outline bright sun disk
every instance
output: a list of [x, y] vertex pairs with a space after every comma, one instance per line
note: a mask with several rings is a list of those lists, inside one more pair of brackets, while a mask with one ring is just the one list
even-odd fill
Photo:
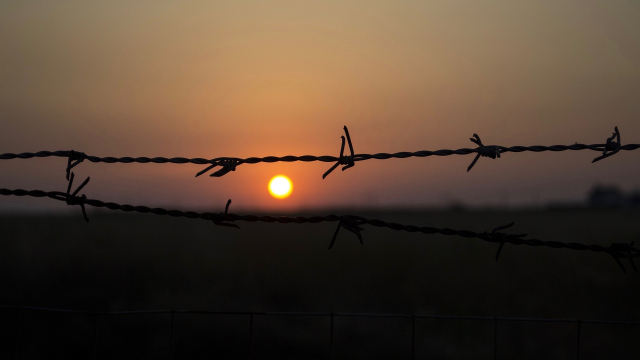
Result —
[[280, 199], [287, 198], [291, 194], [292, 190], [292, 184], [291, 180], [287, 177], [283, 175], [279, 175], [272, 178], [269, 183], [268, 187], [269, 191], [273, 197]]

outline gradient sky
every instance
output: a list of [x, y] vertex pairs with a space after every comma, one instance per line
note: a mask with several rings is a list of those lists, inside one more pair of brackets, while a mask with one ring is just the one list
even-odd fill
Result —
[[[277, 155], [338, 155], [343, 124], [349, 127], [356, 153], [392, 152], [476, 147], [467, 138], [478, 132], [485, 144], [532, 145], [603, 143], [617, 124], [624, 143], [640, 143], [640, 1], [350, 1], [105, 1], [1, 1], [0, 11], [0, 153], [72, 149], [96, 156], [239, 157]], [[626, 152], [592, 165], [596, 152], [582, 152], [506, 154], [499, 160], [482, 158], [469, 174], [465, 171], [473, 156], [359, 162], [346, 172], [336, 171], [323, 181], [321, 176], [330, 163], [308, 163], [244, 165], [222, 178], [193, 177], [203, 167], [191, 165], [80, 164], [75, 175], [93, 178], [85, 191], [87, 197], [136, 204], [222, 209], [227, 198], [233, 198], [232, 210], [254, 208], [276, 212], [335, 206], [435, 206], [457, 202], [477, 206], [501, 204], [526, 205], [582, 199], [593, 184], [617, 184], [630, 191], [640, 186], [640, 152]], [[0, 187], [52, 190], [66, 190], [64, 158], [0, 161]], [[67, 206], [38, 199], [1, 198], [0, 209], [62, 209]], [[279, 173], [292, 178], [295, 192], [285, 200], [272, 199], [267, 190], [268, 180]]]

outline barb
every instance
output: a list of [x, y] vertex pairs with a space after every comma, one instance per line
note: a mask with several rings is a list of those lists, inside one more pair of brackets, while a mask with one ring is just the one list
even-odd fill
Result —
[[633, 258], [638, 256], [638, 250], [633, 247], [635, 242], [628, 243], [614, 243], [609, 247], [610, 253], [613, 258], [620, 267], [625, 274], [626, 270], [619, 258], [628, 258], [634, 271], [638, 271], [635, 265]]
[[350, 137], [348, 130], [346, 126], [344, 126], [344, 129], [350, 150], [350, 156], [344, 156], [345, 138], [344, 136], [341, 136], [342, 141], [340, 153], [340, 156], [335, 164], [328, 170], [323, 174], [323, 180], [340, 165], [346, 165], [342, 169], [342, 171], [354, 166], [354, 158], [355, 158], [353, 146]]
[[351, 232], [355, 234], [358, 238], [362, 246], [363, 244], [363, 239], [360, 232], [365, 230], [358, 225], [361, 225], [355, 217], [351, 216], [340, 216], [339, 224], [338, 225], [333, 236], [330, 244], [328, 250], [332, 249], [340, 229], [342, 227]]
[[528, 234], [511, 234], [501, 233], [500, 231], [511, 227], [516, 223], [512, 222], [508, 224], [494, 228], [492, 232], [489, 234], [485, 232], [484, 235], [486, 238], [493, 242], [499, 242], [500, 244], [496, 253], [495, 258], [497, 262], [501, 253], [505, 243], [510, 239], [508, 238], [516, 239], [520, 239], [526, 236]]
[[86, 212], [85, 205], [87, 199], [86, 195], [78, 196], [77, 195], [88, 183], [90, 181], [90, 177], [87, 177], [84, 182], [79, 185], [77, 189], [71, 194], [70, 193], [74, 178], [74, 173], [71, 173], [71, 176], [69, 180], [68, 185], [67, 191], [65, 195], [65, 200], [68, 205], [78, 205], [81, 207], [84, 219], [89, 222]]
[[197, 173], [195, 177], [199, 177], [201, 175], [218, 166], [222, 166], [222, 169], [217, 170], [217, 171], [209, 176], [214, 177], [221, 177], [230, 172], [231, 171], [235, 171], [238, 165], [242, 164], [242, 160], [233, 158], [227, 158], [223, 159], [215, 160], [215, 163], [214, 163], [203, 170]]
[[[608, 138], [603, 151], [603, 155], [596, 158], [591, 162], [594, 163], [608, 157], [613, 155], [619, 152], [622, 147], [621, 145], [620, 134], [616, 125], [615, 130], [610, 138]], [[617, 138], [617, 142], [613, 140]]]
[[66, 180], [69, 181], [70, 179], [70, 175], [71, 169], [72, 169], [78, 165], [83, 162], [86, 157], [86, 154], [82, 152], [76, 152], [73, 150], [69, 151], [68, 160], [66, 171]]
[[[219, 221], [213, 220], [213, 222], [215, 225], [222, 226], [233, 227], [239, 229], [241, 228], [236, 224], [232, 224], [223, 222], [225, 220], [217, 220]], [[225, 208], [224, 213], [220, 213], [226, 218], [227, 213], [228, 215], [228, 210], [231, 203], [231, 199], [229, 199], [226, 204]]]
[[471, 141], [478, 145], [477, 151], [477, 155], [467, 169], [467, 173], [471, 170], [481, 156], [484, 157], [488, 157], [492, 159], [500, 158], [500, 148], [497, 146], [484, 146], [481, 140], [478, 135], [474, 133], [472, 138], [470, 138]]
[[299, 156], [288, 155], [279, 157], [275, 156], [240, 158], [222, 157], [212, 159], [175, 157], [171, 158], [159, 157], [150, 158], [146, 157], [104, 157], [92, 156], [79, 152], [72, 155], [73, 151], [42, 151], [34, 153], [10, 153], [0, 154], [0, 160], [41, 158], [48, 157], [58, 157], [73, 158], [76, 162], [67, 164], [69, 169], [78, 164], [85, 159], [94, 163], [163, 163], [209, 165], [195, 176], [197, 177], [218, 166], [223, 168], [210, 176], [219, 177], [233, 171], [239, 164], [248, 164], [286, 162], [318, 162], [336, 163], [323, 175], [323, 179], [339, 165], [345, 165], [342, 170], [353, 167], [356, 161], [377, 160], [385, 160], [394, 158], [401, 159], [413, 157], [420, 157], [462, 155], [476, 154], [476, 158], [468, 168], [468, 172], [481, 156], [495, 158], [505, 153], [538, 152], [552, 151], [552, 152], [589, 150], [603, 152], [602, 156], [593, 160], [595, 162], [615, 154], [621, 150], [630, 151], [640, 149], [640, 144], [629, 144], [621, 145], [619, 133], [616, 126], [616, 131], [612, 137], [608, 139], [606, 144], [583, 144], [540, 146], [515, 146], [507, 147], [495, 145], [489, 146], [484, 146], [476, 134], [470, 139], [480, 147], [474, 149], [464, 148], [453, 150], [446, 149], [431, 151], [427, 150], [411, 152], [383, 153], [369, 154], [354, 154], [353, 148], [346, 125], [344, 128], [351, 155], [344, 156], [344, 136], [340, 157], [326, 155], [322, 156], [307, 155]]
[[[565, 249], [605, 253], [611, 255], [618, 263], [621, 258], [632, 259], [640, 256], [640, 251], [632, 244], [621, 244], [615, 243], [607, 247], [595, 244], [591, 245], [579, 243], [567, 243], [556, 241], [546, 241], [535, 239], [523, 239], [524, 234], [504, 234], [499, 231], [511, 227], [511, 224], [495, 228], [491, 233], [445, 228], [423, 227], [393, 223], [351, 215], [345, 216], [333, 215], [304, 217], [244, 215], [186, 211], [172, 210], [142, 206], [125, 205], [93, 199], [87, 199], [84, 195], [78, 198], [77, 193], [85, 186], [89, 178], [72, 194], [69, 194], [71, 186], [70, 184], [67, 193], [57, 192], [46, 192], [41, 190], [5, 189], [0, 189], [0, 195], [9, 196], [27, 196], [41, 198], [45, 197], [66, 202], [70, 205], [81, 205], [84, 213], [84, 205], [127, 212], [135, 212], [176, 217], [184, 217], [194, 219], [202, 219], [215, 222], [232, 221], [242, 221], [251, 222], [312, 224], [326, 222], [340, 222], [338, 229], [342, 227], [356, 234], [362, 243], [362, 238], [360, 234], [362, 225], [367, 225], [412, 233], [435, 234], [473, 238], [493, 243], [547, 247], [557, 249]], [[337, 235], [337, 230], [332, 240], [333, 244]]]

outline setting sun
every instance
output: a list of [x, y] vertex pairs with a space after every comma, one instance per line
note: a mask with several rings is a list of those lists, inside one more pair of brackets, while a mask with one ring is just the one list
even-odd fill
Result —
[[287, 198], [291, 194], [292, 190], [292, 184], [291, 180], [287, 177], [283, 175], [279, 175], [272, 178], [269, 183], [268, 187], [269, 191], [273, 197], [280, 199]]

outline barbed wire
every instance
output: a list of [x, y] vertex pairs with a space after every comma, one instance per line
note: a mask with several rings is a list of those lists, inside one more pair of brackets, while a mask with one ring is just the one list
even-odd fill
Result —
[[616, 154], [621, 150], [631, 151], [640, 148], [640, 144], [621, 144], [620, 133], [616, 127], [612, 136], [603, 144], [584, 144], [540, 146], [514, 146], [484, 145], [478, 135], [474, 134], [470, 140], [478, 146], [477, 148], [463, 148], [455, 150], [446, 149], [431, 151], [426, 150], [413, 152], [379, 153], [373, 154], [355, 154], [352, 142], [347, 127], [343, 126], [351, 155], [344, 155], [345, 136], [342, 136], [342, 143], [339, 157], [329, 155], [321, 156], [308, 155], [298, 156], [274, 156], [239, 158], [235, 157], [220, 157], [211, 159], [176, 157], [169, 158], [163, 157], [102, 157], [94, 156], [72, 150], [28, 152], [16, 154], [12, 153], [0, 154], [0, 160], [41, 158], [50, 157], [63, 157], [68, 159], [66, 171], [66, 176], [68, 181], [70, 171], [85, 160], [95, 163], [160, 163], [209, 165], [204, 169], [197, 173], [196, 178], [219, 166], [222, 168], [209, 175], [213, 177], [221, 177], [236, 169], [239, 165], [248, 164], [284, 162], [335, 162], [335, 164], [322, 175], [324, 179], [341, 164], [343, 171], [354, 166], [355, 162], [371, 160], [403, 159], [413, 157], [420, 157], [462, 155], [477, 154], [466, 170], [470, 172], [480, 157], [487, 157], [493, 159], [499, 158], [504, 153], [573, 151], [589, 150], [602, 152], [601, 156], [594, 158], [592, 162], [596, 162]]
[[626, 269], [619, 259], [629, 259], [633, 270], [638, 271], [633, 260], [640, 255], [640, 250], [634, 247], [634, 242], [628, 243], [613, 243], [607, 247], [595, 244], [571, 243], [556, 241], [546, 241], [535, 239], [524, 239], [528, 234], [509, 234], [501, 231], [512, 227], [514, 223], [496, 227], [490, 232], [480, 232], [423, 226], [407, 225], [353, 215], [333, 215], [302, 217], [258, 215], [240, 215], [227, 212], [232, 200], [228, 200], [224, 212], [219, 213], [171, 210], [141, 206], [125, 205], [88, 198], [84, 195], [78, 195], [79, 191], [90, 181], [89, 176], [73, 193], [71, 190], [75, 174], [71, 173], [68, 186], [66, 192], [16, 189], [0, 189], [0, 195], [9, 196], [47, 198], [65, 202], [69, 205], [81, 207], [84, 219], [89, 222], [84, 205], [112, 210], [197, 219], [210, 221], [219, 226], [230, 226], [239, 228], [235, 221], [292, 224], [312, 224], [326, 222], [339, 222], [327, 249], [332, 249], [340, 229], [343, 228], [356, 235], [362, 245], [364, 242], [361, 233], [364, 225], [414, 233], [421, 233], [429, 235], [437, 234], [479, 239], [487, 242], [500, 244], [495, 257], [497, 262], [505, 244], [522, 245], [597, 252], [609, 254], [626, 274]]

